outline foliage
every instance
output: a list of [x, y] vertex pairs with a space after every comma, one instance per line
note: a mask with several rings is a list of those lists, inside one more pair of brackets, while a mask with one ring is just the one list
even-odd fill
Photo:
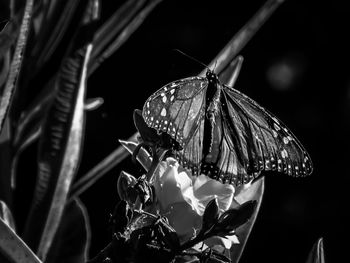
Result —
[[[121, 47], [162, 0], [128, 0], [116, 10], [104, 24], [98, 22], [101, 4], [98, 0], [80, 1], [34, 0], [18, 1], [4, 1], [9, 11], [5, 21], [0, 21], [0, 150], [5, 159], [0, 161], [0, 262], [87, 262], [91, 235], [88, 215], [79, 195], [87, 189], [128, 155], [127, 150], [133, 153], [133, 157], [139, 161], [147, 171], [146, 175], [136, 178], [123, 172], [118, 181], [118, 192], [121, 200], [116, 207], [110, 220], [113, 235], [110, 244], [90, 262], [121, 262], [121, 257], [127, 261], [145, 262], [145, 258], [152, 258], [152, 262], [238, 262], [259, 210], [264, 190], [264, 179], [260, 180], [248, 188], [237, 189], [235, 196], [238, 206], [220, 213], [216, 198], [208, 203], [204, 212], [200, 231], [191, 239], [181, 243], [178, 235], [166, 217], [148, 210], [155, 202], [156, 198], [153, 186], [150, 182], [160, 162], [169, 154], [169, 149], [179, 148], [177, 142], [164, 135], [160, 135], [147, 128], [136, 111], [134, 117], [135, 126], [142, 137], [142, 143], [135, 145], [135, 134], [119, 148], [84, 176], [76, 180], [83, 147], [86, 111], [98, 107], [103, 101], [99, 98], [89, 100], [85, 98], [88, 77], [92, 75], [101, 63]], [[282, 1], [269, 0], [213, 60], [209, 67], [213, 68], [215, 63], [217, 73], [227, 85], [234, 86], [243, 58], [237, 54]], [[18, 228], [16, 223], [21, 220], [12, 213], [15, 209], [16, 185], [25, 177], [18, 169], [19, 160], [23, 151], [34, 142], [38, 143], [37, 174], [30, 208], [24, 227]], [[195, 245], [215, 236], [226, 237], [238, 233], [241, 242], [231, 254], [224, 255], [211, 247], [199, 251], [194, 249]], [[309, 262], [323, 262], [323, 249], [318, 249], [316, 259], [310, 254]]]

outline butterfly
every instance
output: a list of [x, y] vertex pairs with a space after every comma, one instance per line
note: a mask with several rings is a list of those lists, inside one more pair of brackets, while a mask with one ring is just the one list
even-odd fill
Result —
[[164, 86], [149, 97], [144, 104], [142, 115], [147, 125], [161, 133], [166, 133], [179, 143], [182, 149], [176, 152], [176, 157], [182, 166], [191, 170], [194, 175], [204, 174], [223, 183], [229, 183], [235, 185], [245, 184], [258, 177], [261, 171], [278, 171], [295, 177], [310, 175], [313, 169], [310, 157], [302, 145], [287, 127], [282, 122], [252, 99], [235, 89], [222, 84], [216, 74], [208, 69], [205, 77], [189, 77], [172, 82]]

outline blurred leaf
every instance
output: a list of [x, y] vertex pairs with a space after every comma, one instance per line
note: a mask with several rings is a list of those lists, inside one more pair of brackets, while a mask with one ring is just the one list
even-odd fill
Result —
[[[48, 110], [54, 99], [56, 93], [51, 90], [47, 88], [37, 96], [37, 97], [31, 104], [26, 111], [22, 112], [14, 131], [13, 146], [13, 156], [11, 162], [11, 185], [13, 189], [15, 189], [17, 176], [16, 173], [16, 169], [19, 158], [22, 152], [32, 143], [39, 138], [42, 130], [42, 124], [46, 116]], [[54, 86], [53, 80], [50, 86]]]
[[[271, 16], [278, 6], [284, 2], [284, 0], [268, 0], [256, 13], [233, 37], [228, 43], [211, 62], [208, 66], [209, 68], [213, 68], [217, 74], [220, 74], [238, 54], [242, 49], [257, 32], [260, 28], [267, 20]], [[205, 76], [207, 70], [203, 70], [198, 76]]]
[[[78, 196], [85, 191], [90, 187], [97, 181], [100, 179], [108, 172], [117, 165], [129, 155], [123, 147], [120, 146], [99, 163], [94, 167], [86, 174], [81, 177], [73, 186], [71, 191], [70, 198], [73, 198]], [[136, 140], [136, 133], [128, 140]]]
[[[17, 37], [18, 31], [18, 26], [16, 22], [14, 21], [6, 21], [6, 23], [0, 32], [0, 60], [6, 52], [10, 49], [10, 47], [14, 44]], [[1, 85], [1, 81], [0, 83]]]
[[313, 247], [310, 252], [307, 260], [306, 263], [325, 263], [324, 248], [323, 242], [323, 238], [322, 237], [317, 240], [317, 241], [313, 246]]
[[0, 100], [0, 133], [2, 128], [4, 120], [7, 114], [16, 86], [16, 82], [21, 69], [22, 60], [27, 41], [28, 34], [32, 15], [33, 9], [33, 4], [34, 0], [27, 0], [26, 3], [18, 37], [15, 50], [10, 69], [4, 89], [1, 91]]
[[242, 66], [243, 61], [243, 57], [241, 56], [237, 56], [236, 58], [232, 60], [232, 61], [224, 70], [219, 73], [219, 77], [222, 83], [232, 88], [234, 85], [237, 79]]
[[68, 1], [59, 1], [55, 0], [51, 1], [46, 1], [42, 9], [42, 16], [40, 25], [36, 26], [39, 31], [37, 36], [33, 41], [33, 48], [30, 55], [34, 58], [33, 63], [35, 63], [35, 67], [30, 67], [37, 70], [44, 66], [45, 64], [50, 58], [60, 44], [66, 44], [62, 40], [68, 30], [72, 30], [70, 38], [74, 34], [74, 30], [80, 22], [84, 14], [83, 10], [85, 10], [87, 1], [74, 0]]
[[12, 214], [10, 210], [4, 201], [0, 200], [0, 217], [4, 222], [5, 223], [11, 228], [15, 231], [15, 223]]
[[[58, 73], [55, 85], [57, 92], [54, 100], [51, 106], [48, 110], [39, 144], [39, 168], [37, 182], [31, 209], [25, 228], [24, 235], [30, 246], [38, 251], [38, 255], [41, 259], [45, 259], [52, 243], [55, 234], [59, 226], [65, 204], [70, 186], [77, 169], [80, 157], [83, 136], [84, 122], [84, 100], [86, 88], [86, 77], [87, 67], [93, 45], [85, 43], [92, 40], [90, 34], [84, 37], [83, 33], [88, 33], [83, 25], [81, 29], [72, 42], [70, 49], [63, 61], [60, 72]], [[88, 10], [88, 14], [92, 13]]]
[[258, 201], [256, 207], [249, 221], [241, 227], [236, 230], [236, 234], [239, 238], [240, 244], [231, 247], [231, 255], [232, 263], [239, 262], [240, 259], [248, 239], [251, 232], [259, 211], [261, 204], [263, 196], [264, 190], [264, 176], [258, 180], [251, 185], [243, 189], [241, 189], [237, 196], [235, 194], [234, 199], [240, 204], [252, 200]]
[[55, 262], [59, 263], [63, 262], [68, 263], [83, 263], [87, 261], [91, 234], [90, 231], [89, 218], [85, 207], [79, 199], [74, 199], [73, 201], [67, 204], [63, 213], [62, 219], [47, 257], [46, 262], [55, 263]]
[[115, 12], [97, 31], [95, 35], [94, 42], [94, 49], [92, 55], [93, 60], [103, 53], [103, 50], [107, 49], [108, 44], [114, 40], [123, 28], [127, 26], [127, 25], [144, 4], [147, 0], [128, 0], [119, 8]]
[[12, 205], [13, 197], [13, 193], [11, 189], [11, 180], [10, 175], [11, 165], [10, 167], [11, 161], [12, 148], [11, 141], [11, 130], [9, 116], [7, 116], [4, 123], [3, 128], [0, 134], [0, 172], [1, 170], [0, 179], [0, 199], [3, 200], [10, 208]]
[[[0, 258], [1, 262], [22, 263], [42, 263], [38, 258], [23, 241], [0, 217]], [[8, 259], [8, 261], [3, 261], [4, 259]]]
[[[92, 61], [88, 74], [89, 75], [95, 71], [103, 61], [113, 54], [117, 50], [119, 49], [139, 27], [151, 12], [162, 0], [154, 0], [140, 1], [130, 0], [118, 10], [115, 13], [98, 31], [95, 38], [94, 43], [96, 47], [93, 52], [91, 61]], [[111, 41], [112, 39], [112, 43], [108, 43]]]

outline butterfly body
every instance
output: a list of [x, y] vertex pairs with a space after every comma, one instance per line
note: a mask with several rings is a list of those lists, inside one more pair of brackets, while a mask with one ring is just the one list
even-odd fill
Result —
[[309, 156], [296, 138], [282, 122], [247, 96], [232, 88], [221, 84], [216, 74], [208, 69], [206, 77], [192, 77], [179, 80], [166, 85], [149, 97], [144, 106], [142, 115], [147, 125], [155, 129], [159, 132], [165, 132], [178, 142], [182, 150], [176, 151], [179, 162], [185, 167], [191, 169], [193, 174], [198, 175], [202, 173], [222, 182], [237, 185], [248, 182], [257, 177], [262, 170], [273, 170], [296, 176], [304, 176], [310, 174], [312, 170], [312, 164]]

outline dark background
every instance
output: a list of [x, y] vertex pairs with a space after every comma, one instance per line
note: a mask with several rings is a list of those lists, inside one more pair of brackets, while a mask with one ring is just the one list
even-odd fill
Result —
[[[315, 167], [313, 175], [307, 178], [297, 179], [275, 173], [266, 173], [266, 188], [261, 210], [243, 255], [242, 262], [268, 261], [273, 262], [304, 262], [313, 244], [320, 237], [324, 237], [326, 262], [339, 262], [345, 257], [349, 242], [344, 232], [347, 224], [345, 215], [348, 209], [347, 194], [348, 188], [350, 83], [348, 62], [350, 57], [348, 35], [350, 23], [350, 10], [346, 8], [345, 1], [317, 1], [289, 0], [283, 4], [241, 52], [245, 60], [235, 88], [251, 97], [279, 117], [296, 135], [311, 155]], [[101, 108], [87, 114], [86, 133], [83, 157], [78, 177], [83, 175], [118, 146], [118, 139], [126, 139], [135, 132], [131, 114], [135, 108], [142, 109], [144, 101], [155, 91], [167, 83], [182, 78], [198, 74], [204, 68], [171, 49], [177, 48], [206, 63], [210, 62], [238, 30], [245, 24], [265, 1], [206, 1], [164, 0], [124, 45], [93, 74], [88, 83], [88, 97], [103, 97], [105, 102]], [[128, 158], [81, 196], [91, 217], [92, 234], [91, 255], [93, 256], [111, 240], [107, 223], [109, 214], [118, 198], [116, 190], [117, 177], [122, 169], [139, 176], [143, 171]], [[114, 1], [102, 1], [102, 20], [108, 17], [121, 3]]]

